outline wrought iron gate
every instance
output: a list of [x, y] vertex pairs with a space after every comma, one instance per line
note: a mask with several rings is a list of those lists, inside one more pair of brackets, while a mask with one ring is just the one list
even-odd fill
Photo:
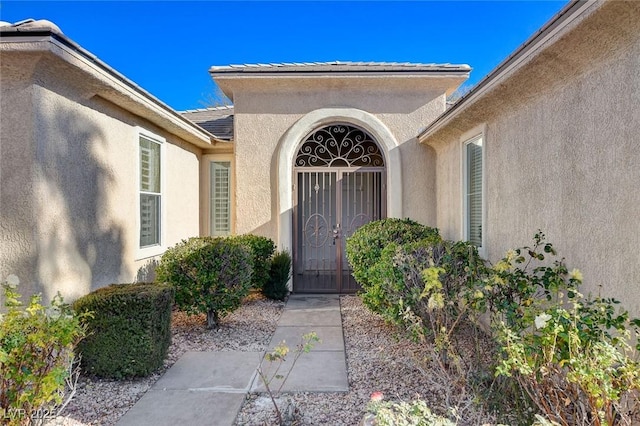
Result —
[[359, 288], [352, 276], [345, 254], [346, 239], [359, 227], [371, 221], [383, 218], [386, 210], [384, 159], [375, 141], [364, 131], [354, 126], [338, 124], [325, 127], [312, 133], [303, 143], [296, 158], [296, 167], [294, 215], [294, 292], [356, 292]]

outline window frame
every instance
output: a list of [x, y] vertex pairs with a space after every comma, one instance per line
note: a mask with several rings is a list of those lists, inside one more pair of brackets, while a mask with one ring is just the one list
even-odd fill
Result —
[[[220, 236], [233, 235], [235, 232], [235, 163], [233, 154], [206, 154], [203, 160], [204, 175], [206, 179], [203, 186], [203, 194], [205, 202], [205, 209], [202, 222], [203, 227], [206, 232], [205, 235], [214, 236]], [[213, 201], [211, 192], [212, 174], [212, 163], [229, 163], [229, 231], [226, 233], [214, 233], [212, 223], [212, 203]]]
[[482, 256], [486, 256], [486, 241], [487, 236], [486, 215], [486, 147], [486, 130], [484, 125], [466, 133], [460, 138], [461, 142], [461, 170], [462, 214], [461, 223], [462, 225], [461, 234], [463, 241], [469, 241], [470, 236], [469, 231], [470, 221], [468, 195], [469, 195], [468, 179], [469, 169], [467, 150], [468, 145], [480, 141], [482, 150], [481, 157], [482, 164], [481, 169], [481, 242], [477, 247], [479, 252]]
[[[167, 203], [166, 196], [166, 185], [165, 183], [166, 171], [165, 151], [166, 139], [143, 128], [137, 127], [136, 138], [136, 221], [136, 245], [137, 251], [136, 260], [140, 260], [160, 255], [166, 250], [165, 241], [165, 229], [166, 207]], [[141, 153], [140, 143], [142, 138], [159, 145], [160, 149], [160, 192], [158, 193], [160, 202], [158, 232], [160, 243], [148, 246], [141, 246], [141, 229], [142, 225], [141, 216], [141, 195], [147, 192], [141, 189], [142, 184], [141, 180], [142, 166], [140, 157]]]

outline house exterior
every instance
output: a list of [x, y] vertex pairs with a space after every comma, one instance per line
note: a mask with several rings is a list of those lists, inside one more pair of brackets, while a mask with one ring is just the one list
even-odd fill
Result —
[[344, 242], [360, 224], [383, 217], [408, 217], [439, 229], [445, 238], [471, 240], [490, 261], [497, 261], [507, 249], [527, 244], [541, 228], [570, 266], [582, 270], [588, 291], [618, 298], [634, 313], [640, 314], [639, 276], [640, 218], [638, 211], [640, 108], [640, 6], [637, 2], [593, 0], [569, 2], [558, 14], [453, 106], [447, 108], [446, 99], [472, 71], [467, 65], [357, 62], [302, 63], [213, 66], [209, 74], [234, 105], [177, 113], [71, 41], [48, 22], [0, 26], [0, 275], [15, 273], [49, 297], [59, 290], [72, 298], [108, 283], [146, 279], [154, 261], [166, 248], [189, 236], [253, 233], [269, 237], [294, 256], [292, 289], [297, 292], [355, 292], [344, 254]]
[[171, 109], [70, 40], [48, 21], [28, 22], [0, 27], [0, 276], [19, 275], [23, 294], [42, 292], [46, 301], [59, 291], [71, 299], [112, 282], [132, 282], [136, 277], [145, 278], [145, 267], [166, 248], [185, 238], [200, 234], [200, 164], [202, 156], [225, 143]]
[[470, 69], [467, 65], [332, 62], [328, 63], [278, 64], [211, 67], [210, 73], [220, 88], [234, 103], [234, 131], [231, 164], [235, 198], [232, 210], [233, 233], [255, 233], [271, 237], [280, 248], [292, 252], [294, 260], [293, 290], [311, 292], [355, 291], [357, 286], [350, 275], [344, 252], [344, 243], [357, 227], [369, 221], [385, 217], [411, 217], [425, 223], [434, 223], [436, 219], [435, 190], [435, 159], [433, 150], [418, 145], [416, 136], [425, 122], [431, 122], [445, 110], [446, 96], [454, 91], [468, 76]]
[[575, 267], [583, 271], [586, 293], [618, 298], [634, 315], [640, 315], [640, 195], [637, 189], [640, 177], [640, 3], [623, 1], [571, 2], [550, 22], [533, 36], [455, 105], [428, 126], [417, 137], [422, 144], [435, 150], [437, 193], [436, 225], [446, 238], [475, 240], [486, 258], [495, 261], [508, 249], [529, 244], [538, 229], [542, 229], [571, 269]]

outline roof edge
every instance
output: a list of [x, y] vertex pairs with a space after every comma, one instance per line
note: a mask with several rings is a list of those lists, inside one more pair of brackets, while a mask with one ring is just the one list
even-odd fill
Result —
[[[36, 28], [23, 30], [11, 30], [6, 26], [0, 27], [0, 40], [10, 41], [11, 39], [41, 37], [47, 37], [64, 48], [70, 49], [95, 68], [127, 87], [158, 109], [154, 111], [152, 108], [147, 108], [151, 113], [157, 116], [161, 116], [190, 133], [194, 140], [198, 140], [200, 145], [209, 145], [214, 142], [228, 142], [218, 138], [183, 116], [177, 111], [98, 58], [93, 54], [62, 33], [53, 23], [53, 27], [41, 26]], [[170, 133], [175, 134], [168, 128], [164, 128]]]
[[545, 41], [559, 32], [585, 11], [602, 0], [572, 0], [547, 22], [481, 80], [466, 94], [417, 135], [419, 143], [425, 143], [428, 138], [444, 127], [467, 108], [481, 98], [510, 74], [513, 69], [519, 68], [520, 64], [536, 52]]
[[469, 73], [472, 69], [468, 64], [432, 63], [388, 62], [365, 62], [333, 61], [329, 62], [276, 63], [241, 64], [218, 66], [210, 66], [209, 71], [210, 75], [215, 76], [232, 75], [236, 76], [247, 75], [255, 76], [294, 75], [338, 75], [351, 74], [358, 75], [374, 73], [395, 74], [405, 74], [409, 73], [416, 74], [448, 73], [459, 74]]

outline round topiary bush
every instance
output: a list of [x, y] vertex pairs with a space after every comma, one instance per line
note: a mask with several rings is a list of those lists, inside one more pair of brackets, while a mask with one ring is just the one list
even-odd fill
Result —
[[233, 238], [196, 237], [182, 242], [167, 250], [162, 257], [156, 271], [158, 281], [170, 283], [175, 289], [175, 301], [179, 308], [191, 314], [206, 313], [209, 328], [217, 327], [220, 317], [238, 308], [250, 290], [253, 267], [252, 253], [245, 243]]
[[351, 237], [347, 239], [346, 248], [346, 255], [353, 271], [353, 276], [365, 291], [376, 284], [378, 278], [372, 268], [379, 260], [385, 247], [391, 243], [404, 244], [420, 240], [429, 240], [435, 243], [441, 241], [438, 229], [431, 228], [409, 219], [386, 218], [382, 220], [370, 222], [357, 229]]

